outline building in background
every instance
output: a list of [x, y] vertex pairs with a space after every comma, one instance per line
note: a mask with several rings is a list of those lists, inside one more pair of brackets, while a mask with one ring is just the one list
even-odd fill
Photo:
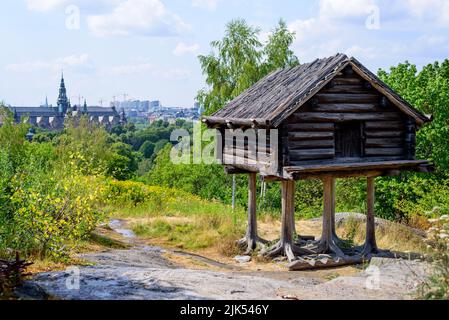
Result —
[[67, 117], [74, 117], [87, 116], [90, 121], [109, 127], [126, 123], [126, 116], [124, 110], [120, 115], [115, 107], [106, 108], [94, 106], [88, 107], [86, 100], [83, 106], [79, 105], [72, 106], [70, 100], [67, 96], [67, 92], [65, 84], [64, 76], [62, 76], [60, 84], [58, 97], [56, 106], [49, 105], [47, 97], [45, 105], [38, 107], [24, 107], [12, 106], [8, 107], [12, 114], [16, 123], [27, 122], [32, 125], [43, 129], [54, 130], [60, 130], [64, 128], [64, 122]]

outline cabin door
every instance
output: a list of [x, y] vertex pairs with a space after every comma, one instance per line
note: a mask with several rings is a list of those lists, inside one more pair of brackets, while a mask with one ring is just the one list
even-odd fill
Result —
[[362, 157], [363, 144], [362, 133], [362, 124], [359, 122], [344, 122], [336, 124], [335, 129], [335, 139], [336, 157], [340, 159], [356, 160]]

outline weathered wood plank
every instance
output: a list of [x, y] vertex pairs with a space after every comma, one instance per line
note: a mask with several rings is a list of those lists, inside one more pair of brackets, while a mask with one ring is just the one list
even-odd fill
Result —
[[367, 89], [361, 84], [351, 85], [353, 84], [345, 85], [342, 84], [338, 85], [334, 84], [334, 86], [332, 87], [328, 87], [322, 90], [321, 93], [351, 93], [355, 94], [362, 93], [369, 93], [371, 92]]
[[328, 149], [315, 149], [295, 150], [291, 150], [290, 153], [291, 159], [295, 160], [298, 159], [326, 159], [333, 158], [335, 155], [335, 151], [332, 147]]
[[365, 131], [365, 134], [368, 139], [371, 138], [404, 138], [404, 131]]
[[365, 148], [365, 154], [368, 156], [397, 156], [404, 155], [405, 153], [405, 149], [403, 148]]
[[232, 165], [239, 166], [243, 165], [252, 166], [255, 168], [257, 168], [260, 163], [254, 159], [250, 159], [238, 156], [234, 156], [229, 154], [224, 154], [223, 157], [225, 166], [226, 165]]
[[293, 116], [297, 121], [323, 122], [333, 122], [356, 121], [381, 121], [396, 120], [400, 119], [400, 114], [395, 112], [373, 113], [318, 113], [309, 112], [305, 113], [298, 113]]
[[405, 130], [405, 125], [403, 121], [402, 120], [390, 121], [369, 121], [365, 123], [365, 129], [368, 130], [387, 130], [392, 131], [401, 130]]
[[236, 149], [238, 148], [233, 149], [225, 148], [223, 151], [225, 155], [232, 155], [234, 154], [239, 157], [244, 157], [250, 159], [257, 159], [257, 152], [255, 152], [252, 150], [248, 150]]
[[335, 77], [332, 81], [333, 84], [336, 85], [359, 85], [363, 84], [363, 79], [356, 77]]
[[296, 141], [290, 141], [289, 143], [289, 147], [291, 150], [298, 149], [311, 149], [315, 148], [319, 149], [324, 148], [334, 148], [335, 146], [334, 140], [298, 140]]
[[338, 113], [369, 112], [385, 112], [378, 104], [374, 103], [368, 104], [370, 103], [364, 104], [354, 104], [340, 103], [338, 104], [319, 104], [311, 110], [314, 112], [325, 112], [323, 113], [332, 112]]
[[307, 173], [313, 173], [325, 171], [345, 171], [367, 170], [390, 169], [395, 169], [411, 167], [417, 167], [424, 164], [428, 164], [428, 161], [417, 160], [413, 161], [404, 160], [400, 161], [394, 161], [372, 162], [343, 163], [336, 163], [332, 164], [326, 163], [311, 165], [303, 165], [284, 167], [284, 171], [288, 172]]
[[288, 131], [304, 131], [308, 132], [313, 131], [333, 131], [335, 127], [333, 123], [294, 123], [288, 125]]
[[305, 140], [318, 140], [333, 139], [334, 137], [334, 132], [289, 132], [288, 136], [290, 141]]
[[371, 147], [378, 148], [376, 147], [383, 148], [392, 148], [396, 147], [403, 148], [404, 146], [404, 139], [398, 138], [368, 138], [366, 141], [365, 146], [367, 147]]
[[365, 93], [363, 94], [348, 94], [344, 93], [340, 94], [332, 94], [320, 93], [315, 96], [319, 103], [376, 103], [380, 101], [380, 96], [376, 94]]

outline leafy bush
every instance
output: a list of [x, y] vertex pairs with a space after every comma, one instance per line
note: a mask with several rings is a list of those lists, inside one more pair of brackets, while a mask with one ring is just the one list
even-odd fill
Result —
[[89, 144], [102, 137], [91, 137], [95, 131], [80, 135], [81, 129], [68, 128], [68, 133], [59, 137], [59, 144], [55, 145], [49, 142], [41, 143], [30, 143], [24, 139], [28, 128], [25, 124], [14, 125], [11, 117], [6, 117], [0, 130], [0, 257], [9, 249], [21, 251], [25, 256], [42, 257], [49, 257], [55, 260], [59, 260], [67, 258], [72, 248], [96, 226], [101, 217], [97, 209], [101, 187], [96, 178], [86, 176], [102, 170], [93, 148], [102, 148], [98, 143], [93, 146]]
[[449, 215], [444, 215], [439, 218], [431, 220], [433, 227], [429, 230], [428, 247], [431, 251], [431, 259], [433, 266], [433, 273], [422, 286], [420, 289], [420, 297], [427, 300], [449, 300]]

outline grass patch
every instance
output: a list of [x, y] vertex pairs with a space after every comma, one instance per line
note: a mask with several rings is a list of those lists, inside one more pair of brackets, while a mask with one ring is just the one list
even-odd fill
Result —
[[[376, 228], [376, 237], [379, 248], [388, 250], [401, 252], [424, 253], [426, 252], [426, 246], [421, 235], [409, 227], [396, 223], [386, 221]], [[338, 228], [338, 232], [343, 236], [343, 238], [354, 244], [359, 245], [363, 244], [365, 240], [366, 230], [366, 225], [364, 221], [354, 218], [349, 218], [344, 222], [342, 226]]]
[[89, 238], [89, 242], [94, 245], [97, 245], [105, 248], [116, 249], [124, 249], [129, 248], [129, 246], [117, 240], [95, 233], [91, 233]]
[[232, 252], [236, 252], [235, 246], [232, 243], [245, 232], [240, 225], [233, 223], [232, 218], [224, 215], [217, 215], [210, 214], [203, 216], [193, 216], [189, 222], [181, 222], [174, 220], [167, 220], [167, 218], [161, 217], [151, 220], [145, 223], [136, 223], [132, 225], [132, 229], [138, 237], [150, 240], [157, 240], [162, 242], [166, 245], [182, 249], [187, 249], [191, 250], [202, 249], [213, 247], [217, 247], [221, 253], [228, 255]]
[[120, 219], [137, 220], [130, 225], [134, 233], [142, 239], [154, 240], [160, 244], [178, 248], [192, 250], [216, 247], [219, 251], [228, 255], [236, 251], [232, 243], [244, 234], [246, 215], [243, 209], [233, 211], [231, 207], [216, 201], [207, 201], [195, 196], [181, 191], [159, 187], [152, 187], [139, 183], [123, 182], [114, 182], [112, 189], [115, 195], [111, 200], [107, 209], [112, 217]]

